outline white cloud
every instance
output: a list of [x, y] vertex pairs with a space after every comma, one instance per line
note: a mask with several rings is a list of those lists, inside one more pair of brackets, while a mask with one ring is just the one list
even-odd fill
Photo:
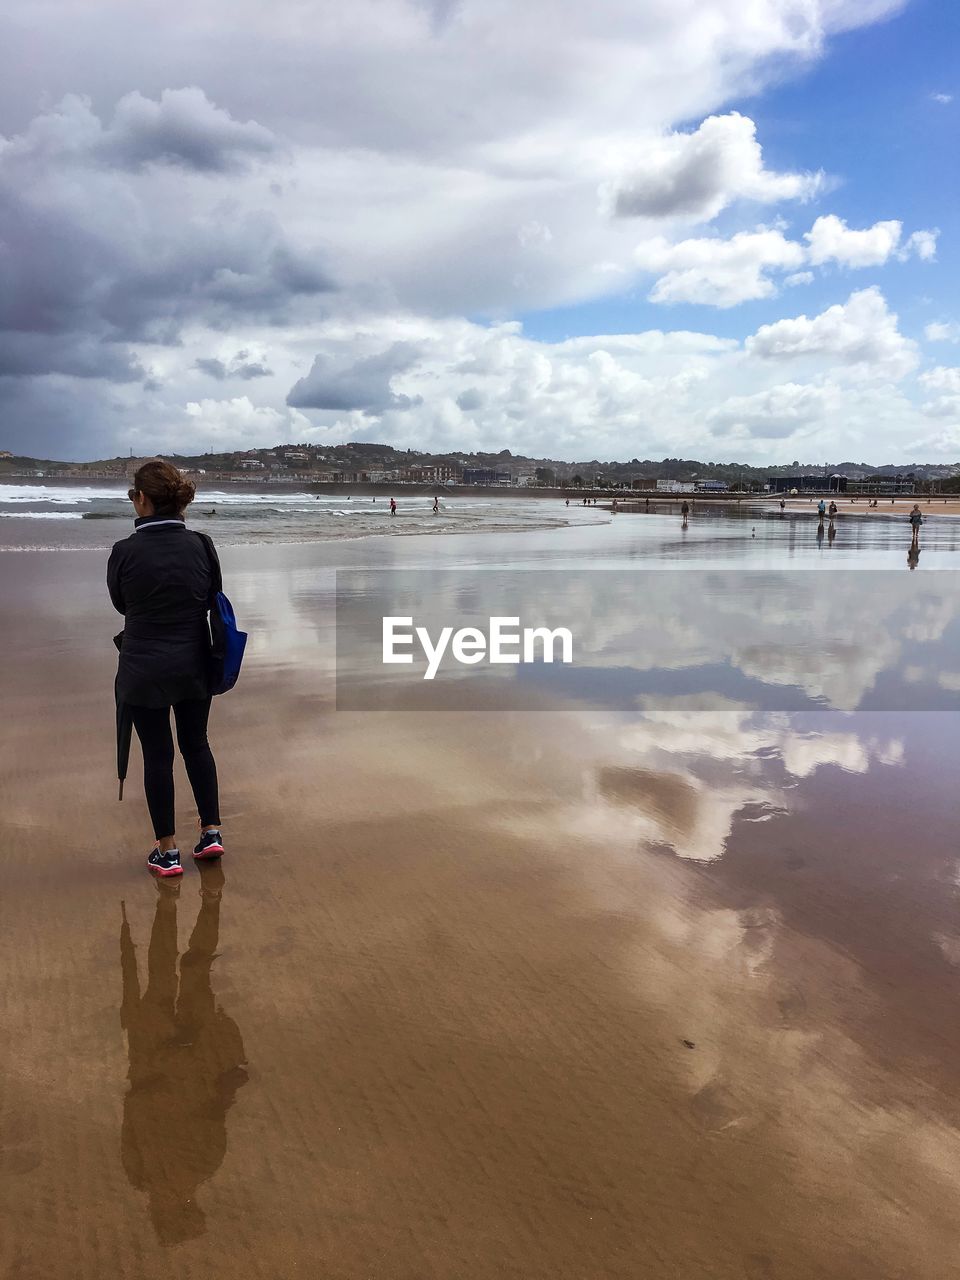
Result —
[[778, 173], [765, 168], [754, 121], [737, 113], [709, 117], [692, 133], [677, 132], [643, 141], [630, 173], [605, 191], [605, 198], [617, 216], [659, 218], [678, 216], [696, 221], [710, 220], [738, 198], [767, 204], [811, 197], [823, 186], [823, 174]]
[[870, 228], [862, 230], [850, 230], [844, 220], [833, 214], [816, 218], [810, 231], [803, 235], [808, 244], [808, 260], [815, 265], [833, 261], [852, 267], [865, 267], [885, 263], [898, 246], [902, 232], [902, 223], [894, 220], [878, 222]]
[[934, 92], [930, 94], [931, 100], [942, 105], [948, 105], [953, 102], [955, 96], [951, 93], [945, 92]]
[[929, 341], [960, 342], [960, 322], [932, 322], [925, 327], [924, 336]]
[[865, 230], [850, 229], [844, 220], [834, 215], [825, 215], [818, 218], [804, 238], [808, 243], [808, 261], [815, 265], [833, 262], [850, 267], [865, 267], [885, 264], [893, 255], [903, 261], [913, 255], [923, 260], [932, 260], [936, 253], [937, 230], [914, 231], [901, 247], [902, 223], [896, 220], [880, 221]]
[[303, 438], [303, 433], [310, 428], [309, 420], [299, 413], [266, 406], [256, 406], [246, 395], [225, 400], [207, 398], [188, 402], [184, 408], [184, 419], [171, 431], [171, 444], [175, 447], [193, 450], [227, 448], [264, 447], [283, 439], [288, 440]]
[[[884, 264], [892, 255], [902, 261], [913, 255], [929, 260], [935, 255], [937, 231], [916, 231], [901, 246], [902, 224], [897, 221], [879, 222], [864, 230], [852, 230], [835, 214], [819, 217], [803, 238], [807, 243], [787, 239], [779, 228], [762, 228], [749, 232], [740, 232], [727, 239], [710, 236], [671, 242], [661, 235], [639, 243], [634, 252], [634, 260], [641, 269], [659, 276], [648, 298], [659, 303], [683, 302], [729, 307], [745, 301], [775, 296], [778, 285], [771, 275], [807, 263], [818, 267], [832, 261], [853, 268]], [[815, 278], [810, 270], [799, 270], [782, 277], [784, 286], [808, 285]]]
[[715, 435], [743, 435], [768, 439], [782, 439], [796, 435], [801, 428], [822, 425], [831, 409], [836, 409], [843, 398], [837, 387], [788, 382], [751, 395], [731, 397], [708, 414], [707, 420]]
[[649, 296], [653, 301], [668, 303], [681, 302], [704, 303], [721, 307], [729, 307], [746, 300], [767, 297], [776, 291], [765, 271], [796, 266], [803, 261], [803, 250], [798, 244], [788, 241], [779, 230], [763, 229], [758, 231], [738, 233], [729, 239], [707, 238], [690, 239], [671, 245], [662, 236], [643, 242], [634, 250], [637, 266], [660, 276]]
[[932, 261], [936, 256], [937, 241], [940, 234], [938, 228], [928, 230], [919, 230], [911, 234], [898, 255], [901, 260], [905, 260], [913, 254], [925, 261]]
[[939, 366], [920, 374], [918, 381], [927, 393], [937, 393], [934, 398], [924, 402], [922, 406], [925, 415], [935, 418], [948, 418], [960, 423], [960, 368]]
[[889, 310], [882, 294], [875, 286], [851, 294], [846, 303], [832, 306], [819, 315], [811, 318], [804, 315], [762, 326], [745, 344], [749, 353], [762, 359], [781, 362], [813, 358], [826, 358], [841, 367], [845, 366], [861, 377], [898, 380], [915, 368], [918, 360], [915, 344], [899, 332], [896, 315]]
[[960, 395], [960, 368], [940, 366], [920, 375], [918, 381], [929, 390], [938, 390]]

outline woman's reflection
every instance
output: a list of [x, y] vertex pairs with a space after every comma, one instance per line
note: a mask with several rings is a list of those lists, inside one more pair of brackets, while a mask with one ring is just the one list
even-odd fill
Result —
[[151, 1219], [160, 1243], [173, 1244], [204, 1234], [205, 1218], [195, 1198], [198, 1187], [218, 1170], [226, 1150], [226, 1115], [240, 1086], [247, 1081], [243, 1042], [235, 1022], [216, 1005], [211, 986], [211, 969], [218, 943], [220, 902], [224, 876], [218, 863], [199, 864], [201, 905], [189, 945], [180, 962], [178, 979], [177, 907], [180, 885], [161, 882], [148, 953], [146, 990], [141, 994], [136, 952], [124, 909], [120, 938], [123, 996], [120, 1025], [127, 1031], [130, 1087], [125, 1097], [120, 1151], [123, 1165], [131, 1185], [148, 1194]]

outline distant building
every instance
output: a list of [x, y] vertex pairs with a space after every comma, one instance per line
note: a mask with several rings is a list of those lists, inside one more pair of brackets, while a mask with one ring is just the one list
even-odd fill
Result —
[[799, 493], [836, 492], [845, 492], [849, 485], [846, 477], [838, 473], [830, 476], [820, 475], [798, 475], [769, 477], [766, 483], [768, 491], [778, 493], [795, 491]]
[[509, 471], [482, 467], [465, 467], [462, 474], [462, 484], [467, 485], [492, 486], [509, 486], [511, 482], [511, 476]]
[[855, 481], [850, 481], [847, 486], [847, 491], [854, 493], [883, 496], [891, 496], [899, 494], [911, 494], [915, 492], [919, 482], [914, 472], [900, 473], [893, 476], [885, 475], [874, 475]]
[[407, 468], [403, 477], [415, 482], [436, 484], [441, 483], [459, 482], [460, 474], [458, 469], [445, 464], [431, 464]]
[[727, 483], [721, 480], [711, 479], [697, 480], [694, 483], [697, 492], [726, 492], [729, 487]]
[[696, 491], [696, 485], [694, 481], [686, 481], [657, 479], [656, 484], [656, 489], [658, 492], [679, 493], [691, 493]]
[[239, 459], [238, 464], [240, 469], [251, 470], [264, 469], [264, 463], [256, 458], [244, 457]]
[[125, 473], [126, 477], [132, 480], [140, 467], [146, 463], [158, 460], [156, 456], [148, 457], [130, 458], [124, 461], [123, 466], [123, 470], [119, 474]]

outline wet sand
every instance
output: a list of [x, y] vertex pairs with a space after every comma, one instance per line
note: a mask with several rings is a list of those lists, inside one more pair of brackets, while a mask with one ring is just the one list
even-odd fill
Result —
[[[330, 586], [304, 549], [244, 549], [223, 557], [255, 639], [241, 686], [216, 704], [213, 725], [229, 851], [222, 874], [188, 865], [179, 891], [153, 884], [142, 865], [149, 843], [134, 751], [127, 801], [117, 805], [113, 779], [112, 616], [102, 590], [102, 556], [0, 556], [4, 617], [0, 959], [3, 969], [0, 1119], [0, 1275], [29, 1280], [135, 1277], [620, 1277], [681, 1280], [942, 1280], [954, 1265], [960, 1233], [960, 1080], [957, 804], [949, 771], [958, 737], [953, 715], [776, 716], [760, 731], [732, 710], [697, 716], [334, 712]], [[192, 842], [189, 791], [178, 773], [181, 846]]]
[[[960, 515], [960, 497], [953, 496], [946, 499], [935, 497], [929, 500], [923, 497], [898, 498], [894, 499], [879, 497], [877, 507], [870, 507], [868, 497], [859, 497], [853, 502], [847, 495], [834, 496], [841, 515], [868, 515], [907, 518], [915, 503], [919, 505], [925, 520], [929, 517]], [[786, 510], [792, 512], [802, 512], [816, 515], [818, 498], [792, 497], [785, 496]], [[780, 497], [764, 497], [760, 502], [762, 506], [778, 512]], [[829, 507], [830, 496], [826, 494], [824, 500]]]

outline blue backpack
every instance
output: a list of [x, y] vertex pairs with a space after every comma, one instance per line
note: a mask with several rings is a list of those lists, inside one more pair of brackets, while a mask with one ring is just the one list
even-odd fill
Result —
[[211, 695], [223, 694], [233, 688], [239, 676], [248, 634], [237, 629], [235, 614], [231, 603], [222, 590], [222, 578], [218, 561], [208, 535], [197, 533], [202, 540], [211, 570], [213, 585], [210, 607], [211, 654]]

